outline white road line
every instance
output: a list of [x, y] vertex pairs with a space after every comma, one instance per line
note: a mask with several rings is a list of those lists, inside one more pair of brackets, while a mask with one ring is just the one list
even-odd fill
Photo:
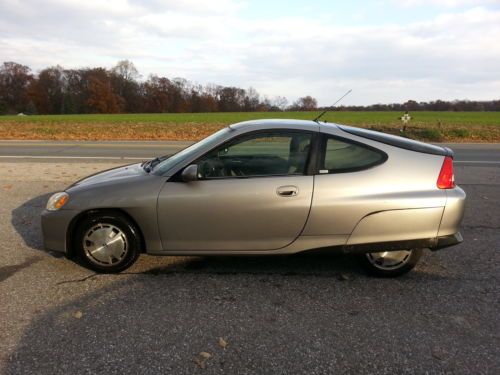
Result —
[[40, 156], [36, 156], [14, 155], [0, 155], [0, 158], [8, 159], [11, 158], [34, 159], [79, 159], [102, 160], [146, 160], [154, 158], [152, 157], [113, 157], [101, 156], [103, 157], [95, 156]]

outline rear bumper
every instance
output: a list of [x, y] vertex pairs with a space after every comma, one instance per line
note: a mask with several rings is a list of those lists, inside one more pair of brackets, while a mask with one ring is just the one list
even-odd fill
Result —
[[344, 253], [366, 253], [388, 251], [394, 251], [423, 248], [428, 248], [433, 251], [456, 245], [464, 241], [459, 231], [451, 235], [441, 236], [432, 238], [408, 240], [399, 241], [381, 242], [350, 245], [346, 245], [342, 247]]
[[455, 233], [455, 234], [438, 237], [436, 238], [435, 245], [429, 247], [430, 250], [434, 251], [438, 250], [459, 244], [459, 243], [463, 242], [463, 238], [460, 232]]
[[466, 197], [466, 193], [458, 186], [453, 189], [449, 189], [445, 190], [447, 198], [446, 204], [441, 221], [438, 233], [438, 237], [442, 237], [453, 236], [459, 232], [459, 227], [464, 215]]

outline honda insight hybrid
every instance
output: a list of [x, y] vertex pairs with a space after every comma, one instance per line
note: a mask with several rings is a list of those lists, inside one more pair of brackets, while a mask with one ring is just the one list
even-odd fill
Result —
[[324, 122], [291, 120], [258, 120], [231, 125], [173, 155], [109, 170], [83, 179], [51, 197], [41, 217], [45, 248], [63, 252], [69, 257], [76, 256], [88, 267], [98, 272], [112, 273], [123, 271], [132, 265], [141, 253], [161, 255], [237, 255], [290, 254], [319, 249], [354, 254], [370, 274], [381, 276], [397, 276], [412, 270], [425, 249], [436, 250], [461, 243], [459, 225], [463, 217], [466, 194], [453, 181], [453, 152], [449, 149], [378, 132]]

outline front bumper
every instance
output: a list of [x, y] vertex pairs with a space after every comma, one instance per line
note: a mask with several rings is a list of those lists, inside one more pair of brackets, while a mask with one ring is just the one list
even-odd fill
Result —
[[60, 209], [62, 210], [53, 211], [43, 210], [41, 217], [41, 224], [44, 248], [48, 250], [67, 253], [68, 250], [67, 245], [67, 239], [68, 229], [71, 222], [77, 215], [79, 211]]

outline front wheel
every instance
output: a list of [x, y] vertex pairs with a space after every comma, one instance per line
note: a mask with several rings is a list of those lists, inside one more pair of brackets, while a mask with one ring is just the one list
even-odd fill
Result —
[[423, 252], [423, 249], [413, 249], [411, 250], [407, 250], [389, 251], [363, 254], [359, 256], [359, 260], [363, 268], [371, 275], [381, 277], [396, 277], [404, 274], [412, 270], [418, 262]]
[[125, 216], [118, 213], [111, 212], [109, 213], [98, 213], [90, 215], [81, 221], [76, 232], [74, 245], [82, 262], [89, 268], [100, 273], [118, 273], [130, 267], [137, 259], [140, 253], [141, 243], [139, 231], [135, 225]]

